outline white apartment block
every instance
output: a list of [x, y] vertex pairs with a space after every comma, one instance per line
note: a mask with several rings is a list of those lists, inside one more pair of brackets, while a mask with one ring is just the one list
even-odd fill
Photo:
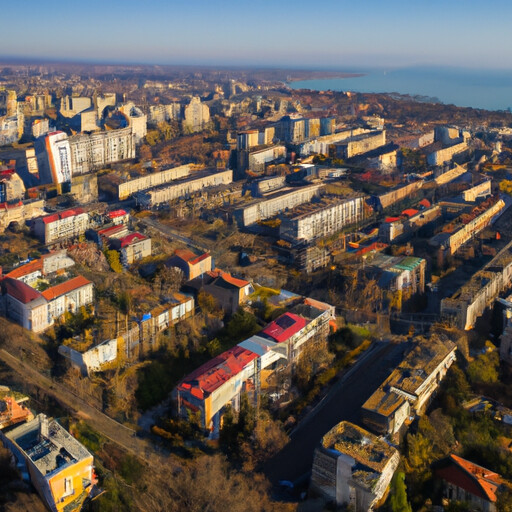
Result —
[[90, 215], [81, 208], [77, 208], [57, 213], [47, 215], [38, 218], [34, 220], [33, 227], [34, 234], [45, 244], [50, 244], [59, 241], [68, 240], [82, 235], [90, 226]]

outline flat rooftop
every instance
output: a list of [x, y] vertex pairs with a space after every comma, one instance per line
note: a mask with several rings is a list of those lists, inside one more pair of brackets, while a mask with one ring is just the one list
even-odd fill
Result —
[[[92, 456], [83, 445], [68, 433], [56, 420], [47, 418], [41, 413], [34, 419], [6, 433], [7, 438], [14, 442], [34, 464], [43, 476], [51, 474], [67, 465], [72, 464]], [[41, 426], [47, 423], [47, 433], [43, 432], [46, 428]]]
[[396, 453], [396, 449], [390, 446], [384, 441], [362, 428], [349, 422], [345, 421], [333, 427], [322, 439], [321, 444], [324, 449], [333, 451], [348, 455], [357, 462], [376, 472], [382, 472], [391, 457]]
[[303, 218], [323, 210], [331, 208], [356, 198], [362, 198], [365, 196], [355, 192], [351, 194], [347, 194], [342, 197], [335, 195], [328, 195], [322, 196], [320, 200], [305, 203], [298, 205], [284, 213], [285, 217], [296, 220]]

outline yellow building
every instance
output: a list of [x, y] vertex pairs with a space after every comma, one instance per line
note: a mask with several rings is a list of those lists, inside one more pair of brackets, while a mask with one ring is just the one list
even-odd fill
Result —
[[24, 477], [29, 476], [31, 482], [45, 503], [52, 512], [73, 512], [81, 510], [85, 500], [89, 495], [95, 484], [95, 478], [93, 470], [93, 457], [80, 442], [73, 437], [55, 420], [49, 419], [43, 414], [39, 414], [35, 419], [17, 427], [9, 432], [0, 434], [4, 443], [15, 455], [19, 469]]

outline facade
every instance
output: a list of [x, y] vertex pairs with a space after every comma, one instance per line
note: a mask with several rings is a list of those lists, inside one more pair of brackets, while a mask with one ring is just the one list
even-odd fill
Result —
[[247, 150], [259, 145], [259, 134], [258, 130], [246, 130], [237, 134], [237, 150]]
[[79, 207], [61, 212], [47, 215], [38, 218], [34, 220], [32, 228], [36, 236], [44, 243], [48, 245], [56, 242], [68, 240], [78, 237], [86, 232], [90, 225], [90, 219], [89, 214]]
[[286, 147], [282, 145], [276, 145], [270, 147], [255, 151], [249, 152], [247, 158], [248, 156], [247, 167], [252, 171], [259, 172], [263, 172], [267, 164], [286, 157]]
[[205, 253], [198, 256], [191, 251], [186, 249], [177, 249], [172, 257], [167, 261], [166, 265], [170, 267], [176, 267], [182, 270], [186, 279], [191, 280], [200, 276], [206, 272], [212, 271], [212, 259], [210, 253]]
[[129, 122], [129, 126], [131, 127], [134, 138], [136, 144], [139, 144], [144, 137], [146, 136], [147, 132], [147, 115], [131, 101], [119, 107], [119, 109], [127, 118]]
[[432, 152], [427, 155], [427, 164], [433, 166], [443, 165], [445, 163], [451, 161], [454, 156], [465, 151], [469, 147], [465, 141], [459, 143], [437, 151]]
[[6, 170], [0, 171], [0, 203], [11, 202], [17, 201], [25, 197], [25, 187], [23, 181], [13, 168]]
[[285, 187], [286, 183], [286, 176], [269, 176], [247, 184], [247, 189], [251, 190], [251, 197], [262, 197], [266, 194], [272, 192], [281, 188]]
[[125, 265], [130, 265], [136, 261], [140, 260], [146, 257], [151, 256], [152, 252], [151, 247], [151, 238], [145, 236], [137, 232], [128, 235], [120, 239], [118, 243], [121, 255], [121, 262]]
[[481, 213], [449, 234], [443, 233], [432, 238], [429, 243], [433, 245], [438, 245], [448, 254], [452, 255], [461, 247], [470, 240], [477, 234], [491, 224], [493, 218], [501, 212], [506, 206], [504, 200], [500, 199], [491, 205]]
[[366, 512], [372, 510], [384, 496], [395, 471], [398, 466], [400, 458], [399, 452], [384, 441], [367, 431], [349, 422], [341, 422], [335, 426], [323, 437], [319, 447], [315, 450], [311, 480], [311, 490], [330, 501], [335, 502], [337, 506], [348, 505], [357, 512]]
[[6, 277], [1, 282], [4, 315], [17, 323], [23, 327], [36, 333], [41, 332], [50, 326], [53, 322], [50, 312], [48, 302], [40, 293], [23, 282], [12, 278]]
[[468, 330], [473, 328], [478, 317], [483, 314], [486, 308], [490, 307], [502, 292], [510, 288], [512, 281], [512, 243], [508, 243], [506, 247], [481, 270], [475, 273], [468, 282], [459, 289], [452, 297], [441, 300], [441, 315], [448, 319], [451, 319], [458, 328]]
[[332, 144], [330, 147], [330, 155], [336, 158], [347, 159], [366, 153], [386, 144], [386, 133], [384, 130], [377, 132], [370, 132], [354, 136], [340, 142]]
[[300, 205], [281, 215], [280, 237], [291, 242], [305, 241], [310, 242], [316, 239], [332, 235], [348, 225], [357, 223], [364, 219], [364, 197], [341, 198], [334, 196], [324, 196], [317, 202]]
[[496, 473], [456, 455], [453, 454], [434, 465], [434, 476], [442, 483], [443, 493], [443, 498], [449, 502], [454, 501], [464, 502], [467, 507], [466, 510], [477, 512], [496, 512], [497, 493], [500, 488], [505, 482], [500, 475]]
[[212, 187], [231, 184], [233, 180], [233, 171], [227, 169], [226, 171], [214, 172], [208, 171], [198, 172], [185, 179], [178, 180], [174, 183], [138, 192], [135, 196], [137, 203], [145, 208], [151, 208], [161, 204], [169, 202], [203, 190]]
[[193, 97], [188, 105], [185, 106], [184, 111], [184, 119], [183, 123], [190, 131], [195, 132], [203, 130], [210, 121], [210, 111], [208, 106], [202, 103], [200, 97]]
[[275, 193], [235, 211], [235, 216], [241, 226], [246, 227], [276, 215], [279, 213], [310, 201], [315, 197], [319, 197], [324, 188], [322, 185], [312, 185], [303, 187], [285, 190]]
[[42, 297], [47, 300], [49, 314], [53, 319], [57, 319], [66, 312], [76, 313], [80, 307], [90, 305], [93, 301], [93, 283], [81, 276], [78, 276], [67, 281], [49, 288], [41, 292]]
[[207, 272], [196, 278], [188, 282], [184, 286], [184, 292], [189, 289], [195, 293], [199, 293], [202, 290], [214, 297], [221, 308], [228, 313], [235, 313], [254, 291], [252, 284], [248, 281], [231, 276], [231, 274], [217, 269]]
[[327, 134], [310, 140], [303, 143], [300, 148], [300, 152], [301, 156], [307, 156], [311, 154], [318, 154], [329, 155], [329, 147], [333, 144], [352, 138], [350, 137], [358, 136], [363, 134], [370, 133], [370, 130], [362, 128], [355, 128], [348, 130], [344, 130], [340, 132]]
[[4, 445], [12, 451], [22, 472], [29, 474], [31, 482], [49, 509], [53, 512], [78, 512], [94, 486], [96, 480], [93, 469], [93, 456], [86, 450], [84, 446], [66, 431], [57, 421], [40, 414], [34, 419], [13, 429], [6, 433], [0, 433]]
[[428, 340], [420, 340], [399, 365], [372, 396], [366, 401], [362, 408], [361, 415], [363, 423], [372, 430], [381, 434], [394, 434], [398, 432], [407, 419], [411, 416], [421, 414], [455, 359], [456, 345], [450, 341], [443, 341], [432, 335]]
[[423, 181], [419, 180], [397, 188], [388, 192], [382, 194], [378, 196], [372, 196], [370, 200], [368, 201], [374, 209], [379, 210], [387, 208], [404, 199], [409, 197], [423, 187]]
[[32, 129], [31, 127], [32, 136], [35, 138], [45, 135], [50, 131], [50, 128], [49, 119], [37, 119], [32, 122]]
[[85, 174], [109, 164], [121, 161], [135, 158], [135, 139], [133, 134], [132, 127], [115, 130], [103, 131], [90, 134], [81, 134], [75, 135], [69, 138], [69, 144], [72, 168], [74, 174]]
[[124, 182], [119, 184], [118, 189], [118, 195], [120, 201], [126, 199], [138, 191], [145, 190], [165, 184], [190, 175], [190, 165], [184, 165], [169, 169], [156, 173], [152, 173], [142, 177]]
[[486, 197], [492, 195], [491, 184], [491, 180], [486, 180], [462, 192], [462, 196], [465, 201], [470, 202], [474, 202], [478, 199]]
[[35, 147], [41, 183], [53, 183], [59, 186], [64, 183], [70, 183], [73, 172], [70, 143], [66, 134], [60, 131], [50, 133], [44, 137], [40, 138], [35, 141]]
[[416, 214], [409, 217], [404, 216], [396, 218], [396, 217], [387, 218], [383, 224], [379, 228], [379, 237], [385, 242], [389, 242], [407, 240], [414, 233], [422, 227], [440, 218], [442, 214], [442, 211], [440, 207], [436, 205], [421, 211]]
[[44, 209], [45, 201], [41, 199], [42, 200], [25, 201], [21, 201], [18, 203], [11, 205], [7, 203], [0, 204], [0, 232], [2, 232], [12, 223], [24, 223], [29, 220], [39, 217], [45, 214]]
[[467, 172], [467, 170], [464, 166], [455, 165], [453, 168], [436, 176], [435, 180], [434, 180], [437, 185], [443, 185], [455, 180]]

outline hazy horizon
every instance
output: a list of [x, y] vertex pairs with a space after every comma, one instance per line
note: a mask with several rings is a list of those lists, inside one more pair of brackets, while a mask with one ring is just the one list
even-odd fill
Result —
[[23, 23], [5, 23], [2, 29], [1, 46], [2, 58], [116, 65], [172, 65], [245, 67], [336, 70], [343, 71], [351, 69], [422, 66], [451, 66], [474, 69], [512, 69], [512, 56], [508, 50], [512, 45], [512, 35], [508, 26], [512, 5], [504, 0], [495, 0], [487, 4], [470, 0], [434, 0], [416, 4], [407, 0], [368, 0], [357, 2], [335, 0], [313, 3], [303, 0], [276, 2], [265, 0], [257, 4], [230, 1], [177, 3], [153, 0], [144, 4], [130, 0], [117, 4], [92, 0], [87, 4], [65, 3], [61, 0], [50, 0], [42, 4], [33, 0], [23, 2], [23, 18], [18, 5], [11, 3], [3, 7], [4, 20], [15, 19]]

